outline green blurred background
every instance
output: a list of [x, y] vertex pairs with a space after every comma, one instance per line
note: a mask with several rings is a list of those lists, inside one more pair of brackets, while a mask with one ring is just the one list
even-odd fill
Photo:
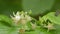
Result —
[[31, 16], [35, 17], [35, 18], [39, 16], [42, 16], [48, 13], [48, 12], [55, 11], [58, 9], [60, 9], [60, 0], [0, 0], [0, 14], [4, 14], [9, 16], [11, 14], [14, 12], [19, 11], [25, 11], [29, 12], [27, 11], [32, 10], [32, 12]]

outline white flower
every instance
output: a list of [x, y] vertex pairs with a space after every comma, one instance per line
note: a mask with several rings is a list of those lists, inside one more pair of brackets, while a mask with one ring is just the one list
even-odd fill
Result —
[[11, 17], [15, 24], [21, 23], [19, 24], [25, 25], [27, 22], [32, 20], [32, 19], [28, 14], [27, 16], [27, 12], [22, 12], [24, 11], [20, 12], [17, 12], [16, 15], [13, 11], [13, 16], [11, 16]]
[[27, 21], [31, 21], [32, 19], [29, 15], [25, 15], [25, 17]]
[[30, 24], [32, 25], [32, 29], [35, 30], [36, 28], [36, 22], [35, 24], [31, 23]]
[[51, 30], [55, 29], [53, 25], [54, 24], [48, 23], [47, 27], [46, 25], [43, 27], [48, 28], [48, 31]]
[[20, 14], [19, 13], [18, 11], [15, 16], [16, 21], [17, 20], [20, 20], [21, 18]]
[[[14, 22], [17, 23], [21, 19], [21, 17], [18, 11], [16, 14], [13, 12], [13, 16], [10, 15]], [[14, 16], [14, 17], [13, 17]]]

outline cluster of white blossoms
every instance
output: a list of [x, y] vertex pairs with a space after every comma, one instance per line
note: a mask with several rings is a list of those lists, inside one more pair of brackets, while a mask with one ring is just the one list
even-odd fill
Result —
[[11, 17], [15, 24], [16, 24], [20, 23], [24, 25], [25, 24], [29, 21], [33, 20], [32, 19], [27, 13], [28, 12], [22, 12], [24, 11], [20, 12], [17, 12], [16, 15], [13, 11], [13, 16], [11, 16]]
[[[34, 24], [31, 21], [33, 18], [29, 16], [27, 12], [23, 12], [23, 11], [20, 12], [18, 11], [16, 14], [13, 12], [13, 16], [10, 17], [11, 17], [15, 25], [17, 26], [20, 26], [19, 30], [20, 29], [20, 33], [22, 31], [24, 32], [25, 30], [30, 30], [32, 28], [34, 30], [36, 28], [36, 24]], [[26, 24], [29, 24], [29, 25]], [[29, 25], [31, 25], [29, 26]], [[30, 27], [31, 26], [31, 27]]]

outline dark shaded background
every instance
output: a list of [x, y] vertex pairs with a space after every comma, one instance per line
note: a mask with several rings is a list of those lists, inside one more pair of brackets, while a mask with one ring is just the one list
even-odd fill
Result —
[[9, 16], [9, 15], [13, 13], [11, 12], [21, 11], [25, 11], [29, 12], [27, 11], [32, 10], [32, 12], [31, 16], [35, 17], [36, 19], [38, 16], [42, 16], [48, 13], [48, 12], [57, 11], [55, 10], [60, 9], [60, 0], [0, 0], [0, 14], [4, 14]]

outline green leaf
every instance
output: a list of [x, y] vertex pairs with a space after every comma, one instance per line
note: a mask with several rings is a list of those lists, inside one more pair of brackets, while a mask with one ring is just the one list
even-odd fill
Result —
[[0, 15], [0, 22], [2, 22], [4, 24], [12, 26], [14, 25], [12, 19], [5, 15]]
[[0, 34], [7, 34], [10, 29], [11, 28], [6, 26], [0, 22]]
[[8, 25], [6, 26], [0, 22], [0, 34], [18, 34], [19, 32], [18, 33], [19, 29], [20, 28], [12, 27], [8, 27]]
[[18, 33], [17, 30], [18, 30], [17, 27], [13, 27], [14, 25], [12, 19], [5, 15], [0, 15], [0, 34], [17, 34]]
[[51, 12], [49, 13], [41, 18], [40, 17], [40, 21], [42, 24], [45, 20], [46, 23], [47, 20], [51, 21], [54, 25], [55, 29], [53, 32], [53, 30], [49, 32], [52, 34], [60, 34], [60, 14], [57, 16], [55, 16], [55, 12]]
[[60, 25], [56, 24], [55, 25], [56, 31], [55, 32], [56, 34], [60, 34]]
[[48, 20], [49, 20], [53, 23], [60, 24], [60, 15], [56, 16], [55, 17], [55, 12], [51, 12], [49, 13], [41, 18], [41, 20], [40, 18], [41, 22]]

